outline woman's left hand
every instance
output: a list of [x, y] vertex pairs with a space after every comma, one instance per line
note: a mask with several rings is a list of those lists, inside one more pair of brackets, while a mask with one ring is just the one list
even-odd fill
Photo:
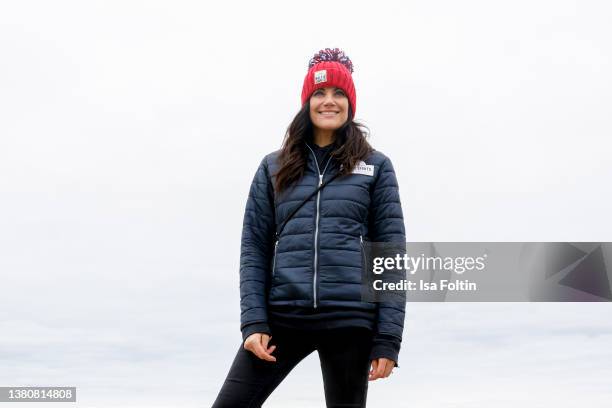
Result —
[[369, 373], [369, 381], [375, 380], [379, 378], [385, 378], [389, 376], [392, 372], [392, 371], [395, 366], [395, 361], [382, 357], [371, 361], [371, 369]]

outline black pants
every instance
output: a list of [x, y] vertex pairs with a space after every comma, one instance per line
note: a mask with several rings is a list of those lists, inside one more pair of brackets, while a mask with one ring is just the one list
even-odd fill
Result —
[[267, 398], [297, 364], [315, 350], [318, 351], [323, 377], [325, 396], [327, 407], [365, 407], [368, 387], [368, 376], [370, 365], [369, 356], [371, 351], [373, 335], [369, 329], [355, 328], [332, 329], [317, 331], [304, 331], [275, 327], [271, 327], [272, 338], [267, 346], [276, 344], [276, 348], [271, 354], [276, 357], [276, 362], [271, 362], [260, 359], [240, 345], [229, 372], [212, 408], [245, 408], [260, 407]]

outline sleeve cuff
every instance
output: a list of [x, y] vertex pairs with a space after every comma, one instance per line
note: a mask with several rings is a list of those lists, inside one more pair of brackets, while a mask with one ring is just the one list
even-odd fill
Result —
[[370, 356], [370, 360], [374, 360], [380, 358], [386, 358], [391, 360], [395, 362], [395, 367], [399, 367], [398, 363], [398, 359], [401, 341], [395, 337], [391, 336], [379, 335], [374, 340], [374, 341]]
[[245, 326], [241, 329], [243, 341], [245, 341], [251, 334], [256, 333], [266, 333], [271, 335], [271, 331], [268, 324], [265, 322], [255, 323], [249, 324]]

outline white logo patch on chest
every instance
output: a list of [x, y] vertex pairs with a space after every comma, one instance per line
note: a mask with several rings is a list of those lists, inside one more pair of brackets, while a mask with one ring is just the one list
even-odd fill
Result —
[[352, 174], [360, 174], [369, 176], [373, 176], [374, 174], [374, 165], [368, 165], [363, 161], [359, 161], [355, 166], [352, 172]]

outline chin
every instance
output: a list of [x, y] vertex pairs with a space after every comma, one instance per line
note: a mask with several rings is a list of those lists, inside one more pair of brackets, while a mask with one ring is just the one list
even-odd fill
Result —
[[322, 123], [320, 124], [316, 124], [317, 127], [324, 130], [335, 130], [341, 127], [342, 125], [342, 123], [332, 123], [334, 124], [326, 123]]

